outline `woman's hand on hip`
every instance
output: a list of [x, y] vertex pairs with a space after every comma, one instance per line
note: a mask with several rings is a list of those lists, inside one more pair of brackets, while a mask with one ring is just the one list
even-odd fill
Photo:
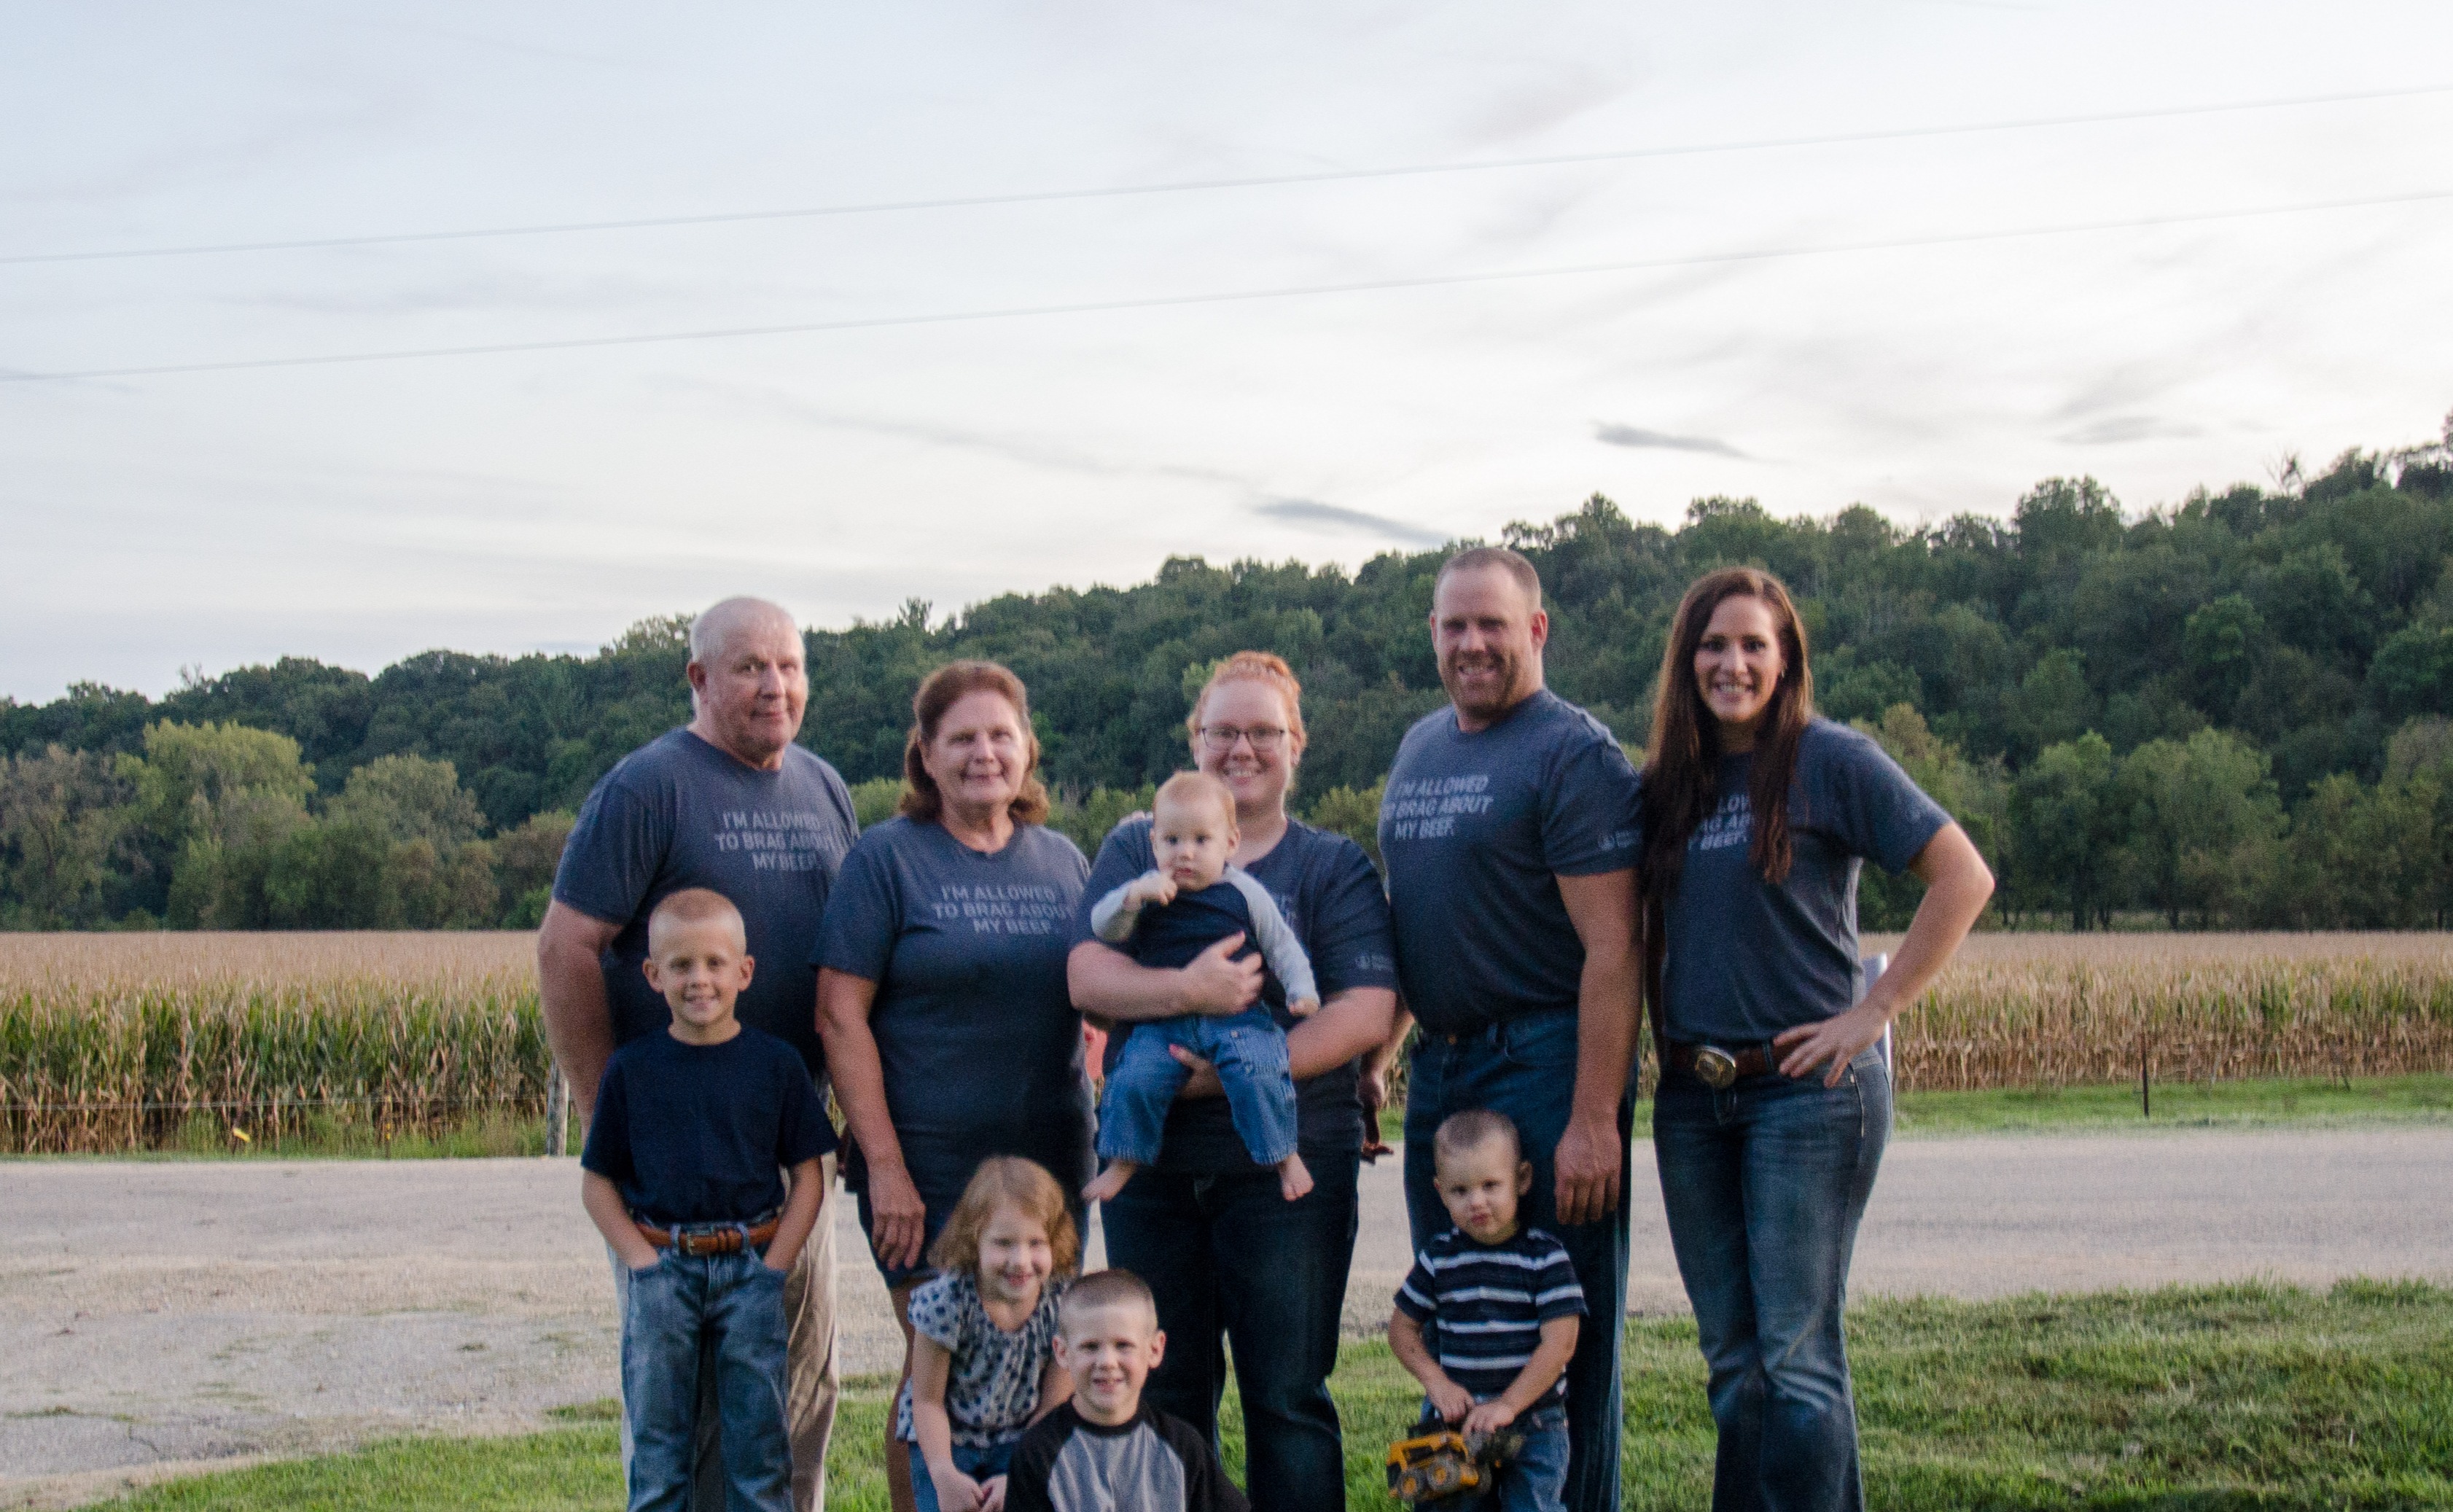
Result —
[[1263, 987], [1264, 965], [1257, 955], [1238, 961], [1234, 955], [1246, 939], [1240, 931], [1216, 942], [1181, 969], [1180, 996], [1184, 1011], [1213, 1016], [1230, 1016], [1244, 1011], [1259, 998]]
[[1782, 1055], [1777, 1066], [1782, 1075], [1794, 1079], [1805, 1079], [1827, 1061], [1829, 1067], [1824, 1085], [1836, 1087], [1851, 1060], [1881, 1040], [1890, 1017], [1869, 999], [1842, 1014], [1816, 1024], [1790, 1028], [1773, 1038], [1774, 1050]]
[[921, 1263], [927, 1207], [906, 1169], [899, 1161], [890, 1164], [871, 1162], [867, 1176], [872, 1222], [870, 1239], [876, 1258], [890, 1269], [907, 1270]]

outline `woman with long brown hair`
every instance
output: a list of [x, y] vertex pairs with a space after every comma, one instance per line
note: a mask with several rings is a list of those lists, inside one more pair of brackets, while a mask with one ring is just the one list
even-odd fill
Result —
[[[1806, 630], [1780, 580], [1751, 567], [1706, 573], [1683, 597], [1664, 656], [1639, 807], [1640, 882], [1655, 1035], [1665, 1063], [1654, 1112], [1654, 1147], [1675, 1254], [1696, 1316], [1719, 1441], [1713, 1505], [1717, 1512], [1860, 1509], [1864, 1501], [1851, 1387], [1840, 1326], [1853, 1243], [1891, 1125], [1891, 1084], [1882, 1042], [1890, 1021], [1921, 993], [1954, 952], [1991, 894], [1992, 876], [1965, 834], [1868, 736], [1815, 715]], [[1864, 859], [1921, 877], [1929, 886], [1891, 966], [1868, 985], [1858, 959], [1855, 884]]]

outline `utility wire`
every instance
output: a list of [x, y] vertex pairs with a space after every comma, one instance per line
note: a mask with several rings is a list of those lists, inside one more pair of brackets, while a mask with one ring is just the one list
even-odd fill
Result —
[[1994, 122], [1514, 158], [985, 195], [841, 204], [808, 208], [349, 236], [0, 255], [0, 267], [311, 249], [754, 223], [1400, 178], [1905, 140], [2219, 114], [2425, 96], [2453, 92], [2453, 84], [2136, 110], [2013, 119]]
[[49, 383], [551, 351], [886, 328], [1187, 307], [1733, 264], [2238, 220], [2300, 213], [2453, 200], [2453, 189], [2392, 195], [1930, 236], [1878, 239], [1805, 248], [1755, 249], [1685, 256], [1289, 287], [664, 332], [41, 372], [0, 371], [0, 384]]

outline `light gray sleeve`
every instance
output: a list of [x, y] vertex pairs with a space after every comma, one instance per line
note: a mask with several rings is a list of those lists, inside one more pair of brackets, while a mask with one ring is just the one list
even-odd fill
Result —
[[1244, 897], [1252, 920], [1253, 944], [1260, 949], [1269, 969], [1278, 977], [1288, 1004], [1303, 1000], [1318, 1001], [1318, 987], [1307, 954], [1266, 889], [1239, 867], [1229, 865], [1225, 874]]
[[1093, 933], [1102, 941], [1110, 945], [1120, 945], [1130, 938], [1137, 926], [1138, 912], [1126, 912], [1124, 906], [1125, 897], [1131, 884], [1127, 882], [1106, 894], [1093, 906], [1090, 917]]

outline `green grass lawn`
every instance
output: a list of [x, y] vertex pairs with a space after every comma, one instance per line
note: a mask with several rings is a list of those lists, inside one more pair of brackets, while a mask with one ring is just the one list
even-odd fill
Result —
[[[2198, 1083], [2158, 1083], [2152, 1088], [2152, 1117], [2142, 1116], [2138, 1084], [2132, 1083], [2059, 1088], [1905, 1092], [1898, 1100], [1896, 1131], [1905, 1137], [1992, 1132], [2124, 1131], [2145, 1128], [2189, 1128], [2453, 1124], [2453, 1075], [2414, 1075], [2354, 1080], [2289, 1079]], [[1385, 1109], [1380, 1117], [1384, 1139], [1394, 1142], [1403, 1138], [1404, 1109]], [[1648, 1107], [1638, 1110], [1637, 1139], [1649, 1136]]]
[[[2345, 1282], [2323, 1293], [2252, 1284], [2082, 1296], [2038, 1295], [1988, 1303], [1876, 1301], [1854, 1310], [1850, 1323], [1870, 1502], [1887, 1508], [2242, 1509], [2453, 1507], [2453, 1291], [2413, 1283]], [[572, 1426], [509, 1440], [398, 1440], [357, 1453], [175, 1482], [112, 1504], [135, 1512], [269, 1512], [272, 1509], [617, 1508], [623, 1500], [609, 1404], [571, 1412]], [[1629, 1509], [1694, 1508], [1706, 1504], [1713, 1441], [1691, 1323], [1673, 1320], [1628, 1323], [1624, 1474]], [[1413, 1419], [1417, 1395], [1382, 1344], [1348, 1343], [1333, 1384], [1346, 1420], [1351, 1504], [1386, 1507], [1379, 1451]], [[859, 1512], [887, 1506], [879, 1454], [886, 1382], [852, 1383], [838, 1430], [830, 1507]], [[1229, 1466], [1240, 1463], [1240, 1430], [1230, 1415], [1226, 1430]]]

